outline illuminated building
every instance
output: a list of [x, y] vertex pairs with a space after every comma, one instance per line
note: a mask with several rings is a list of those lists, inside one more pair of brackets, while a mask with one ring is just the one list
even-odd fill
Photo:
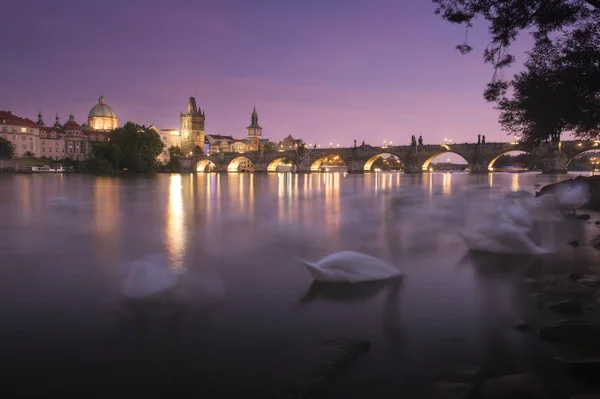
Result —
[[181, 113], [180, 116], [181, 148], [186, 156], [191, 155], [196, 151], [197, 153], [204, 154], [205, 130], [205, 114], [200, 108], [196, 106], [196, 102], [195, 97], [190, 97], [188, 103], [187, 113]]
[[103, 95], [101, 95], [97, 104], [91, 108], [89, 112], [87, 121], [89, 126], [93, 129], [99, 131], [110, 131], [118, 127], [118, 120], [115, 113], [111, 107], [107, 105], [107, 103]]

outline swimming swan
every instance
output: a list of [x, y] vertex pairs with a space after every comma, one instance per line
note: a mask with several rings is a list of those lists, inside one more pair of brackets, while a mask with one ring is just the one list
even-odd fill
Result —
[[342, 251], [329, 255], [315, 263], [300, 259], [307, 269], [315, 281], [347, 283], [356, 283], [361, 282], [383, 280], [402, 276], [401, 272], [390, 265], [375, 257], [361, 253], [350, 251]]
[[140, 299], [146, 298], [167, 291], [176, 286], [179, 280], [178, 274], [167, 266], [166, 264], [156, 257], [148, 257], [144, 259], [135, 261], [131, 265], [125, 278], [122, 285], [122, 290], [123, 294], [131, 298]]

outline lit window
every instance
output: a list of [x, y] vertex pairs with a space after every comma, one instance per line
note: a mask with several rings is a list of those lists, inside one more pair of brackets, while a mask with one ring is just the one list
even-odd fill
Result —
[[21, 133], [26, 133], [27, 131], [27, 129], [23, 127], [20, 129]]

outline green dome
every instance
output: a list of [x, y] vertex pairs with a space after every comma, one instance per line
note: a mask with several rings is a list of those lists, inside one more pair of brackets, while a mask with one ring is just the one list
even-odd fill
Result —
[[116, 118], [116, 115], [112, 108], [106, 104], [105, 98], [102, 95], [99, 99], [99, 103], [94, 106], [90, 111], [88, 115], [89, 118], [94, 117], [101, 117]]

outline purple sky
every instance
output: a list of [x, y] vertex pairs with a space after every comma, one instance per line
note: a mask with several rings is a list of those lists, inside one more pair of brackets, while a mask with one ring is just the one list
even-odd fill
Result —
[[[427, 0], [378, 0], [371, 2], [360, 0], [215, 0], [130, 0], [76, 1], [18, 0], [5, 5], [0, 37], [5, 38], [0, 66], [0, 108], [34, 120], [40, 103], [46, 124], [51, 124], [57, 106], [63, 123], [71, 111], [79, 123], [84, 122], [88, 112], [102, 93], [116, 112], [121, 125], [127, 121], [164, 128], [179, 128], [179, 112], [185, 109], [188, 97], [194, 95], [207, 116], [206, 133], [244, 135], [255, 102], [265, 138], [281, 139], [290, 133], [312, 143], [350, 145], [353, 139], [377, 145], [384, 140], [407, 144], [412, 134], [424, 136], [425, 143], [441, 143], [445, 137], [458, 142], [475, 141], [478, 133], [485, 134], [488, 141], [509, 141], [497, 122], [497, 112], [481, 98], [484, 86], [492, 74], [491, 66], [482, 63], [482, 51], [490, 39], [482, 23], [468, 34], [475, 51], [464, 57], [454, 47], [464, 39], [464, 28], [450, 25], [434, 14], [434, 4]], [[524, 39], [514, 51], [521, 63], [528, 39]]]

